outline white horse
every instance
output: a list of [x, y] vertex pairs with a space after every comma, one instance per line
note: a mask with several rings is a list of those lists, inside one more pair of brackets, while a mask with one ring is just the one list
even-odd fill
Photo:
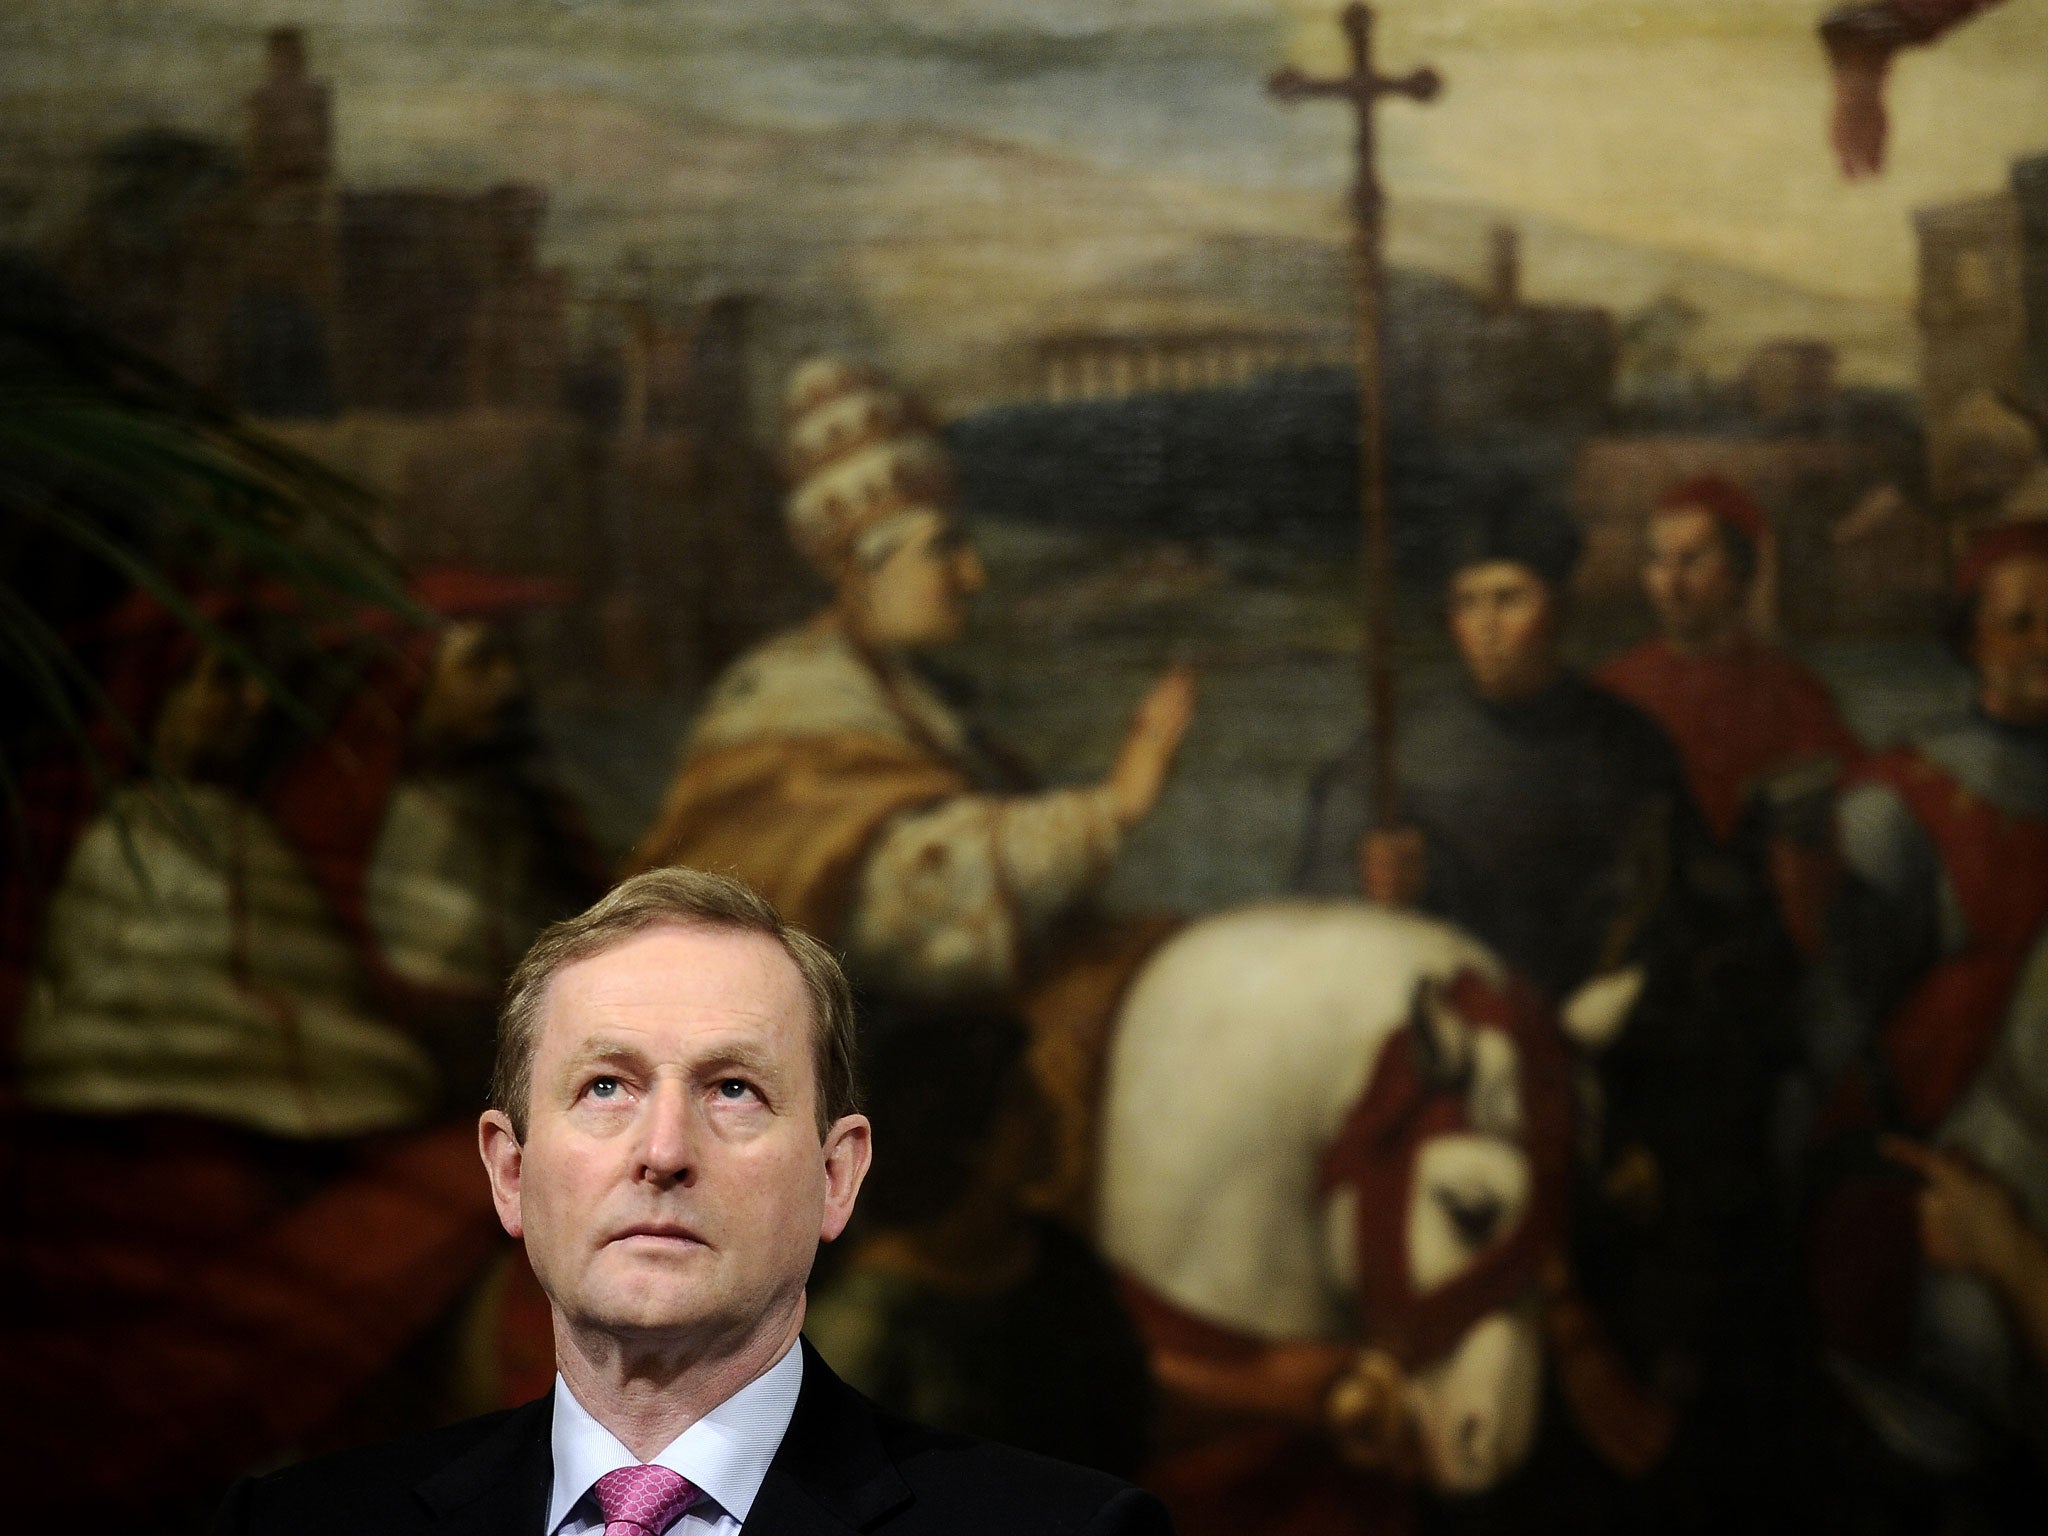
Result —
[[[1112, 1040], [1102, 1123], [1098, 1238], [1109, 1258], [1131, 1281], [1180, 1312], [1252, 1340], [1384, 1344], [1401, 1359], [1430, 1482], [1448, 1492], [1480, 1492], [1523, 1462], [1537, 1430], [1542, 1344], [1530, 1262], [1486, 1284], [1488, 1267], [1553, 1249], [1556, 1234], [1528, 1230], [1546, 1211], [1555, 1222], [1569, 1141], [1570, 1093], [1548, 1048], [1540, 1104], [1526, 1079], [1530, 1037], [1461, 1005], [1461, 995], [1507, 996], [1502, 964], [1468, 935], [1435, 920], [1358, 904], [1285, 902], [1232, 911], [1188, 927], [1147, 965], [1129, 993]], [[1562, 1012], [1566, 1029], [1591, 1046], [1611, 1039], [1635, 1003], [1641, 975], [1631, 972], [1590, 983]], [[1380, 1177], [1333, 1178], [1331, 1160], [1347, 1143]]]

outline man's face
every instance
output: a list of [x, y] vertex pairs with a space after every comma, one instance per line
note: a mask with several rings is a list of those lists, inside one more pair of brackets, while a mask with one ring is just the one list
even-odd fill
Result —
[[1481, 697], [1502, 702], [1528, 696], [1544, 689], [1557, 676], [1557, 604], [1548, 584], [1527, 567], [1504, 560], [1468, 566], [1453, 577], [1448, 598], [1449, 624], [1474, 689]]
[[525, 698], [526, 678], [517, 658], [501, 632], [483, 622], [467, 621], [451, 625], [441, 637], [420, 711], [417, 733], [429, 747], [453, 754], [491, 744], [504, 733], [515, 706]]
[[887, 649], [916, 650], [956, 643], [965, 632], [968, 599], [986, 584], [986, 573], [976, 552], [947, 525], [932, 524], [911, 535], [875, 567], [856, 576], [863, 638]]
[[801, 1321], [803, 1289], [820, 1240], [832, 1240], [846, 1224], [868, 1160], [868, 1122], [848, 1115], [819, 1137], [808, 993], [793, 962], [771, 936], [726, 929], [663, 925], [562, 969], [544, 995], [523, 1146], [496, 1110], [483, 1117], [482, 1146], [501, 1222], [524, 1246], [561, 1328], [707, 1357], [733, 1352], [780, 1330], [793, 1337]]
[[1649, 523], [1649, 551], [1643, 573], [1644, 587], [1666, 635], [1683, 647], [1708, 643], [1723, 635], [1738, 616], [1744, 593], [1720, 523], [1710, 512], [1695, 507], [1658, 512]]
[[2035, 556], [2004, 560], [1987, 573], [1978, 605], [1973, 647], [1983, 709], [1993, 718], [2016, 724], [2048, 724], [2048, 559]]
[[166, 774], [200, 778], [229, 777], [253, 742], [257, 724], [268, 701], [268, 692], [260, 682], [243, 674], [219, 652], [208, 649], [167, 697], [154, 727], [152, 750]]

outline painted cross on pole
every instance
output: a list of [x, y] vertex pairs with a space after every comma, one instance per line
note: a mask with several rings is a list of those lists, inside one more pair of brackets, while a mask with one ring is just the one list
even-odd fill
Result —
[[1272, 95], [1286, 103], [1326, 97], [1351, 103], [1356, 117], [1356, 162], [1352, 198], [1352, 274], [1356, 315], [1355, 358], [1359, 410], [1358, 467], [1367, 612], [1365, 668], [1373, 754], [1372, 814], [1375, 826], [1392, 827], [1399, 812], [1395, 764], [1398, 735], [1393, 623], [1394, 584], [1386, 496], [1382, 315], [1385, 292], [1382, 215], [1384, 201], [1376, 170], [1375, 111], [1382, 97], [1396, 95], [1427, 103], [1440, 92], [1443, 82], [1436, 70], [1425, 67], [1396, 78], [1377, 74], [1371, 54], [1372, 9], [1364, 3], [1351, 3], [1339, 18], [1349, 41], [1352, 69], [1340, 79], [1314, 80], [1291, 66], [1278, 70], [1267, 83]]

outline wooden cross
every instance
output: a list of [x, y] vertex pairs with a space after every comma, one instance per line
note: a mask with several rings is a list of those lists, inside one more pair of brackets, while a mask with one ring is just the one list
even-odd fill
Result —
[[1377, 74], [1371, 55], [1372, 10], [1364, 3], [1351, 3], [1339, 18], [1350, 44], [1351, 70], [1341, 78], [1317, 81], [1289, 65], [1272, 74], [1267, 88], [1287, 104], [1315, 98], [1335, 98], [1353, 105], [1357, 128], [1351, 263], [1356, 314], [1355, 361], [1359, 407], [1358, 465], [1367, 607], [1366, 684], [1374, 768], [1371, 809], [1375, 826], [1392, 827], [1398, 818], [1396, 763], [1398, 732], [1393, 620], [1394, 586], [1386, 498], [1382, 316], [1385, 288], [1382, 221], [1383, 197], [1377, 176], [1374, 119], [1379, 100], [1392, 94], [1427, 103], [1440, 92], [1443, 82], [1436, 70], [1425, 67], [1399, 78]]

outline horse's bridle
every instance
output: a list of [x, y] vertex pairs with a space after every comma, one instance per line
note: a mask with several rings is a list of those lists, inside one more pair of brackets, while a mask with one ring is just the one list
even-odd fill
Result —
[[1413, 1287], [1407, 1216], [1416, 1161], [1425, 1143], [1439, 1136], [1472, 1131], [1467, 1104], [1469, 1073], [1444, 1076], [1419, 1059], [1414, 1031], [1400, 1031], [1382, 1048], [1367, 1087], [1322, 1159], [1319, 1185], [1325, 1196], [1351, 1189], [1357, 1198], [1353, 1238], [1363, 1338], [1412, 1371], [1442, 1358], [1481, 1317], [1513, 1305], [1536, 1286], [1541, 1266], [1564, 1242], [1568, 1202], [1572, 1113], [1570, 1058], [1553, 1010], [1528, 984], [1517, 979], [1500, 986], [1468, 968], [1449, 982], [1443, 1000], [1472, 1027], [1505, 1034], [1516, 1049], [1524, 1128], [1521, 1145], [1533, 1173], [1529, 1204], [1519, 1223], [1452, 1279], [1422, 1292]]

